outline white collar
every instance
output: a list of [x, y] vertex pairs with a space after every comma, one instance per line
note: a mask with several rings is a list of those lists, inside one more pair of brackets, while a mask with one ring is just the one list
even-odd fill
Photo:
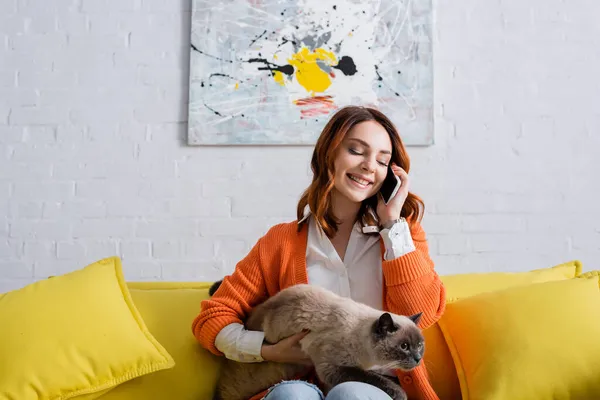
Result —
[[308, 219], [308, 218], [311, 214], [310, 208], [308, 204], [304, 207], [303, 213], [303, 217], [298, 221], [298, 225], [299, 224], [303, 222]]
[[[379, 227], [376, 225], [370, 225], [362, 227], [359, 221], [357, 221], [354, 226], [354, 228], [363, 233], [376, 233], [380, 231]], [[303, 211], [303, 217], [298, 221], [298, 225], [299, 224], [307, 220], [312, 214], [309, 205], [306, 205]], [[318, 227], [322, 230], [320, 224], [315, 220]], [[372, 210], [368, 211], [374, 216], [375, 216]]]

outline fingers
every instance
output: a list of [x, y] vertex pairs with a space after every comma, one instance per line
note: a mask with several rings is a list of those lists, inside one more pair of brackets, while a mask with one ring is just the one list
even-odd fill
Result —
[[292, 337], [296, 339], [293, 341], [298, 342], [306, 336], [306, 335], [311, 332], [308, 330], [303, 330], [303, 331], [292, 336]]
[[408, 178], [408, 174], [407, 173], [404, 169], [399, 166], [395, 164], [392, 164], [391, 168], [394, 173], [398, 176], [402, 178]]
[[404, 190], [408, 190], [408, 188], [410, 180], [408, 173], [402, 168], [396, 165], [397, 164], [392, 164], [392, 170], [396, 176], [398, 176], [401, 182], [401, 186]]
[[284, 342], [289, 345], [292, 346], [296, 344], [306, 336], [311, 331], [305, 330], [301, 332], [300, 332], [281, 340], [281, 342]]
[[286, 361], [298, 364], [307, 365], [307, 366], [312, 365], [312, 362], [308, 355], [302, 350], [299, 341], [307, 335], [310, 331], [304, 331], [293, 335], [286, 339], [285, 348], [285, 359]]

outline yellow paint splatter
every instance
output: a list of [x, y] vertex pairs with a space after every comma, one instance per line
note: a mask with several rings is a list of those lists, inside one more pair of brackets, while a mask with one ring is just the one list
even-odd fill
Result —
[[275, 71], [274, 74], [274, 80], [278, 83], [283, 86], [285, 85], [284, 76], [280, 71]]
[[[305, 88], [309, 92], [324, 92], [331, 84], [330, 75], [318, 66], [317, 61], [321, 61], [327, 65], [337, 65], [337, 60], [333, 52], [320, 48], [312, 52], [307, 48], [302, 48], [299, 52], [295, 53], [288, 61], [295, 69], [296, 78], [299, 84]], [[274, 80], [278, 81], [277, 75]]]
[[277, 54], [274, 54], [273, 57], [274, 60], [278, 60], [278, 58]]
[[239, 83], [236, 83], [235, 86], [235, 90], [238, 90], [239, 88]]

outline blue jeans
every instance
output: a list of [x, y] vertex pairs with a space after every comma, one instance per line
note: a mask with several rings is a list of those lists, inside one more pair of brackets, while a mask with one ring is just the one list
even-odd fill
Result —
[[391, 400], [390, 396], [380, 389], [374, 386], [360, 382], [345, 382], [335, 386], [325, 397], [318, 387], [310, 383], [303, 381], [284, 381], [270, 388], [268, 393], [263, 400], [360, 400]]

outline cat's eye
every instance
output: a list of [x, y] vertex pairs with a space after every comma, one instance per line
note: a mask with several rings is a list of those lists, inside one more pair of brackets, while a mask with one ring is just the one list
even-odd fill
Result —
[[400, 346], [402, 350], [407, 351], [409, 348], [409, 346], [407, 342], [402, 342]]

